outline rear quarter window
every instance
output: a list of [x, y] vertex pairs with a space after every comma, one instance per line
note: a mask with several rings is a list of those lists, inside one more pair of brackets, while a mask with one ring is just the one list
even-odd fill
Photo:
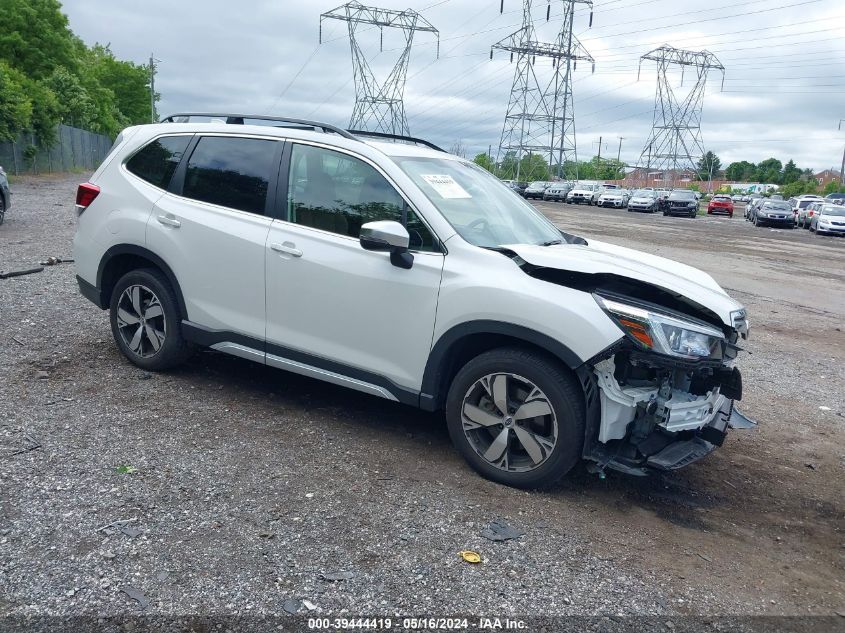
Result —
[[129, 159], [126, 164], [127, 170], [154, 186], [164, 189], [168, 187], [171, 179], [192, 137], [190, 134], [181, 136], [167, 136], [156, 139], [148, 144]]

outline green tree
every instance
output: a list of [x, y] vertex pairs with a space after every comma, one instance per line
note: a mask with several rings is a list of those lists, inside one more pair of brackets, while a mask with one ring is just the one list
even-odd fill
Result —
[[826, 195], [832, 193], [845, 193], [845, 185], [836, 181], [830, 181], [824, 188], [822, 193]]
[[782, 162], [774, 158], [769, 158], [757, 164], [755, 178], [758, 182], [765, 183], [771, 183], [778, 184], [782, 182], [782, 171], [783, 167]]
[[757, 169], [757, 167], [752, 163], [745, 160], [731, 163], [725, 170], [725, 176], [727, 180], [738, 182], [746, 182], [754, 179]]
[[61, 4], [56, 0], [0, 0], [0, 15], [2, 15], [3, 27], [0, 31], [0, 58], [32, 79], [41, 79], [47, 76], [59, 65], [76, 70], [78, 60], [75, 56], [75, 38], [69, 28], [67, 18], [61, 12]]
[[97, 109], [87, 90], [76, 76], [63, 67], [57, 67], [45, 81], [46, 86], [55, 94], [58, 102], [58, 114], [62, 122], [74, 126], [89, 129], [95, 126]]
[[14, 141], [20, 132], [30, 125], [32, 113], [32, 104], [21, 83], [19, 74], [14, 72], [5, 62], [0, 61], [0, 141]]
[[24, 86], [32, 104], [32, 114], [30, 128], [34, 134], [38, 145], [42, 147], [49, 147], [53, 145], [56, 139], [56, 127], [60, 120], [59, 111], [59, 105], [56, 96], [43, 81], [26, 80]]
[[117, 60], [109, 47], [97, 44], [90, 49], [83, 62], [86, 71], [94, 77], [102, 88], [112, 92], [115, 106], [130, 124], [148, 123], [151, 119], [149, 81], [149, 69], [147, 65], [137, 65], [132, 62]]
[[509, 150], [504, 156], [499, 167], [499, 176], [504, 179], [512, 180], [516, 178], [517, 164], [518, 163], [515, 152]]
[[550, 179], [548, 164], [542, 156], [538, 154], [530, 153], [523, 156], [520, 161], [519, 178], [524, 181], [544, 181]]
[[780, 188], [779, 193], [786, 198], [806, 194], [816, 194], [819, 188], [816, 180], [811, 178], [812, 179], [806, 180], [802, 179], [785, 185]]
[[489, 157], [487, 153], [479, 153], [474, 157], [473, 162], [494, 174], [495, 171], [495, 165], [491, 158]]
[[795, 182], [801, 178], [801, 170], [797, 167], [791, 158], [784, 167], [781, 176], [783, 184], [788, 184]]
[[707, 181], [713, 179], [717, 174], [721, 167], [721, 160], [711, 151], [707, 151], [699, 160], [696, 166], [696, 176], [699, 181]]

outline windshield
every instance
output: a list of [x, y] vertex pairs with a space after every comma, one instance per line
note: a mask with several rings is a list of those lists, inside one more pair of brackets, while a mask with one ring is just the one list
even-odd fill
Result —
[[415, 183], [464, 240], [481, 247], [498, 247], [509, 244], [547, 244], [564, 242], [562, 233], [530, 204], [504, 186], [490, 173], [477, 165], [461, 161], [420, 157], [393, 157], [394, 161]]
[[832, 216], [845, 217], [845, 207], [840, 206], [836, 205], [826, 205], [820, 209], [820, 215]]
[[695, 200], [695, 193], [690, 190], [678, 190], [674, 191], [670, 194], [670, 199], [675, 200]]
[[773, 201], [768, 201], [763, 203], [763, 207], [778, 210], [791, 210], [791, 206], [787, 202]]
[[650, 198], [655, 196], [654, 192], [649, 190], [638, 190], [634, 192], [633, 196], [636, 197], [645, 197]]

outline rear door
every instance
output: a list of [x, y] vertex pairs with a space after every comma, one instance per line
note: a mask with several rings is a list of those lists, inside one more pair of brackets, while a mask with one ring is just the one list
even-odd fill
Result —
[[182, 289], [188, 314], [186, 319], [205, 328], [237, 333], [250, 338], [248, 345], [263, 348], [265, 332], [264, 251], [272, 220], [271, 215], [283, 142], [274, 139], [229, 135], [205, 135], [196, 137], [188, 151], [189, 158], [180, 165], [170, 191], [157, 201], [147, 225], [147, 244], [171, 267]]
[[[289, 164], [286, 220], [276, 220], [271, 227], [266, 254], [267, 284], [267, 364], [277, 355], [281, 367], [290, 360], [386, 387], [390, 394], [411, 402], [419, 388], [431, 345], [444, 256], [431, 230], [408, 206], [402, 195], [372, 163], [349, 153], [316, 145], [291, 143]], [[404, 269], [391, 265], [389, 253], [364, 251], [359, 242], [361, 224], [377, 220], [403, 221], [411, 235], [412, 269]], [[372, 393], [376, 390], [336, 379], [332, 380]]]

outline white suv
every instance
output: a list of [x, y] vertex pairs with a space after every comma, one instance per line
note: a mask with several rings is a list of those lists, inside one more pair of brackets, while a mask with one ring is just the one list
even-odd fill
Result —
[[74, 252], [81, 293], [110, 314], [115, 343], [133, 364], [152, 371], [173, 367], [199, 345], [431, 411], [444, 410], [453, 443], [480, 474], [511, 486], [536, 487], [553, 483], [584, 458], [598, 471], [610, 468], [636, 474], [679, 468], [705, 455], [722, 443], [729, 427], [753, 425], [732, 406], [741, 396], [741, 377], [733, 362], [748, 327], [744, 309], [703, 272], [656, 256], [566, 234], [482, 168], [415, 139], [392, 137], [392, 142], [307, 121], [227, 115], [173, 115], [165, 123], [127, 128], [89, 182], [79, 186]]

